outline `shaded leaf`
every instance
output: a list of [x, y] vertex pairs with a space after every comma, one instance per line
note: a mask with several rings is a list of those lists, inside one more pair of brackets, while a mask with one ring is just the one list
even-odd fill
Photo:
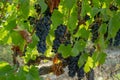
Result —
[[53, 26], [53, 29], [56, 29], [57, 26], [63, 23], [63, 13], [62, 15], [59, 11], [55, 10], [54, 11], [51, 18]]
[[46, 8], [47, 10], [47, 4], [43, 1], [45, 0], [38, 0], [39, 3], [41, 7], [41, 13], [45, 12]]
[[6, 62], [0, 62], [0, 76], [5, 75], [11, 73], [12, 69], [10, 65]]
[[119, 14], [120, 15], [120, 13], [115, 15], [112, 17], [111, 18], [109, 22], [108, 33], [109, 38], [110, 37], [115, 37], [117, 32], [120, 28], [120, 23], [119, 25], [120, 18]]
[[82, 40], [76, 41], [76, 42], [73, 48], [72, 47], [72, 51], [71, 55], [74, 56], [76, 56], [80, 53], [79, 52], [83, 51], [86, 45], [86, 42], [85, 41], [81, 39]]
[[68, 45], [66, 46], [62, 44], [62, 46], [61, 44], [58, 50], [59, 54], [60, 52], [64, 58], [66, 58], [70, 56], [71, 52], [71, 45]]
[[99, 54], [98, 60], [100, 64], [103, 64], [105, 62], [107, 54], [103, 52]]
[[78, 65], [79, 67], [83, 66], [83, 65], [87, 59], [88, 55], [87, 53], [83, 53], [80, 57], [78, 61]]
[[19, 0], [20, 5], [19, 5], [22, 17], [27, 18], [29, 14], [30, 2], [29, 4], [30, 0]]

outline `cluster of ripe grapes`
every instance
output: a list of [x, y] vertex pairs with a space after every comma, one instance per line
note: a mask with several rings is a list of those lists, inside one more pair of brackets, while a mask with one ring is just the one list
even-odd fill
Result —
[[[44, 54], [47, 48], [46, 47], [46, 38], [49, 32], [51, 23], [52, 23], [51, 19], [51, 15], [50, 14], [48, 11], [49, 10], [46, 10], [43, 17], [42, 17], [38, 20], [35, 19], [35, 17], [29, 16], [28, 19], [29, 23], [30, 21], [30, 25], [34, 25], [35, 27], [36, 35], [38, 36], [39, 40], [37, 45], [37, 49], [39, 53], [43, 53]], [[39, 4], [35, 4], [34, 8], [35, 8], [37, 14], [38, 12], [38, 15], [41, 14], [41, 6]]]
[[36, 35], [38, 36], [39, 40], [37, 47], [38, 52], [41, 53], [39, 52], [44, 53], [46, 50], [46, 38], [49, 32], [51, 23], [52, 23], [49, 15], [48, 16], [44, 16], [44, 17], [39, 19], [36, 24]]
[[94, 42], [96, 41], [99, 35], [98, 32], [99, 28], [99, 24], [98, 23], [94, 23], [91, 28], [92, 37], [91, 41]]
[[[91, 41], [94, 42], [96, 41], [99, 36], [99, 32], [98, 31], [102, 22], [103, 21], [99, 22], [95, 22], [92, 26], [90, 32], [91, 30], [92, 36]], [[110, 39], [109, 40], [109, 45], [112, 46], [120, 46], [120, 30], [119, 28], [118, 32], [117, 32], [115, 37]], [[110, 10], [113, 11], [117, 11], [118, 9], [118, 7], [114, 5], [111, 4], [109, 7]], [[102, 13], [98, 12], [99, 13], [95, 15], [94, 19], [99, 18], [100, 18], [100, 14]], [[105, 38], [109, 37], [108, 36], [108, 28], [107, 26], [107, 30], [105, 34], [104, 35]], [[108, 26], [109, 24], [109, 20], [105, 22], [103, 23], [106, 23]]]
[[[93, 42], [95, 42], [99, 36], [98, 29], [99, 31], [99, 27], [100, 27], [98, 23], [97, 23], [93, 24], [93, 26], [91, 28], [92, 37], [91, 40]], [[117, 32], [115, 37], [110, 39], [109, 41], [109, 45], [114, 46], [120, 46], [120, 30], [119, 28], [118, 32]], [[106, 32], [107, 35], [104, 36], [107, 37], [108, 33], [109, 32]]]
[[83, 66], [79, 68], [78, 63], [78, 62], [80, 55], [79, 55], [75, 57], [69, 57], [68, 60], [68, 67], [69, 71], [68, 74], [70, 77], [74, 77], [77, 73], [78, 80], [80, 80], [84, 77], [85, 73], [83, 67], [85, 66]]
[[63, 40], [66, 32], [67, 27], [66, 26], [61, 24], [61, 26], [60, 24], [54, 32], [55, 34], [55, 38], [53, 42], [53, 47], [52, 45], [53, 49], [53, 52], [57, 53], [57, 51], [59, 47], [62, 42], [63, 41], [65, 40]]
[[[49, 9], [47, 9], [43, 17], [36, 21], [38, 22], [35, 23], [36, 35], [38, 36], [39, 40], [37, 45], [37, 49], [39, 53], [43, 53], [44, 55], [44, 51], [45, 52], [47, 48], [46, 47], [46, 38], [48, 34], [50, 29], [50, 24], [51, 26], [52, 22], [50, 18], [51, 18], [51, 13], [50, 15]], [[66, 44], [64, 45], [71, 44], [70, 37], [69, 39], [70, 35], [66, 35], [68, 34], [67, 29], [68, 28], [64, 25], [62, 24], [58, 26], [54, 32], [55, 36], [55, 38], [53, 42], [52, 49], [53, 52], [56, 53], [57, 53], [58, 49], [61, 44]], [[69, 71], [68, 73], [70, 77], [74, 77], [77, 74], [79, 80], [81, 80], [84, 76], [85, 74], [83, 69], [84, 65], [83, 66], [79, 68], [78, 66], [78, 62], [80, 55], [79, 55], [75, 57], [69, 57], [68, 60], [68, 67]], [[91, 29], [92, 37], [91, 41], [92, 39], [92, 42], [95, 42], [97, 39], [99, 35], [98, 31], [99, 29], [100, 24], [97, 22], [96, 22], [92, 25]], [[114, 46], [118, 46], [120, 43], [120, 29], [117, 33], [117, 34], [114, 40]], [[35, 8], [37, 13], [40, 14], [41, 10], [41, 7], [37, 4], [36, 3]], [[33, 24], [35, 22], [35, 18], [31, 17], [28, 19], [30, 20], [30, 24]], [[88, 15], [85, 16], [85, 21], [89, 20], [90, 18], [90, 16]], [[112, 7], [111, 5], [110, 10], [117, 10], [117, 8], [113, 6]], [[97, 17], [96, 15], [95, 18], [99, 17], [100, 12]], [[112, 41], [113, 43], [113, 40]]]

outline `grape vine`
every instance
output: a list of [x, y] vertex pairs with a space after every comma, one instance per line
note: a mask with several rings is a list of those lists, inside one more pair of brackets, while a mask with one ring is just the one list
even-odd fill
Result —
[[[35, 70], [36, 74], [40, 74], [41, 75], [43, 71], [42, 70], [42, 69], [47, 70], [46, 72], [42, 74], [45, 74], [52, 72], [57, 76], [63, 74], [64, 72], [63, 68], [68, 66], [68, 76], [73, 77], [77, 76], [79, 80], [84, 79], [82, 78], [86, 77], [90, 80], [88, 76], [85, 74], [94, 73], [94, 69], [96, 66], [96, 64], [100, 65], [104, 63], [106, 58], [106, 54], [104, 51], [107, 47], [112, 46], [116, 47], [120, 46], [120, 23], [119, 25], [120, 17], [120, 1], [118, 0], [112, 1], [108, 0], [70, 0], [72, 1], [66, 0], [32, 0], [34, 1], [28, 0], [2, 0], [0, 3], [0, 44], [3, 45], [8, 45], [12, 46], [11, 50], [13, 51], [13, 65], [17, 65], [17, 69], [13, 69], [15, 73], [19, 75], [20, 71], [18, 70], [22, 70], [24, 73], [24, 68], [28, 70], [29, 73], [31, 69]], [[37, 73], [36, 67], [35, 63], [40, 64], [41, 60], [46, 60], [46, 59], [51, 61], [54, 63], [48, 67], [44, 67], [40, 69], [39, 73]], [[23, 58], [24, 65], [21, 69], [21, 66], [18, 60], [17, 61], [17, 57]], [[36, 78], [32, 80], [39, 80], [39, 77]], [[8, 75], [10, 73], [5, 73], [4, 75]], [[91, 79], [94, 80], [94, 74]], [[22, 80], [26, 80], [26, 77], [24, 76], [25, 78]], [[2, 69], [0, 65], [0, 70]], [[1, 73], [0, 75], [0, 80], [1, 78]], [[5, 80], [5, 77], [4, 79], [1, 80]], [[92, 46], [92, 51], [91, 49]], [[51, 57], [46, 57], [49, 56]], [[30, 66], [32, 65], [33, 67]]]

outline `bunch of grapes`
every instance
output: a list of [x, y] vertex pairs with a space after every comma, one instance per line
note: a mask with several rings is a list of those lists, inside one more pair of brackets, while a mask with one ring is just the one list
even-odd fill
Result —
[[86, 21], [90, 19], [90, 16], [86, 14], [84, 18], [85, 22]]
[[99, 35], [98, 33], [99, 25], [98, 23], [94, 23], [91, 28], [92, 38], [92, 42], [95, 42], [97, 39]]
[[41, 6], [39, 4], [35, 4], [35, 6], [34, 6], [37, 13], [40, 14], [41, 12]]
[[61, 24], [62, 25], [59, 25], [55, 31], [55, 38], [53, 42], [53, 47], [52, 45], [53, 49], [53, 53], [54, 51], [56, 53], [61, 43], [63, 43], [65, 39], [65, 35], [67, 27], [66, 26]]
[[37, 47], [38, 52], [41, 53], [39, 52], [44, 53], [46, 50], [46, 38], [49, 32], [51, 23], [52, 23], [49, 15], [47, 16], [48, 15], [44, 16], [44, 17], [39, 19], [36, 24], [36, 35], [38, 36], [39, 40]]
[[77, 74], [78, 79], [80, 80], [84, 77], [84, 73], [83, 66], [79, 68], [78, 66], [78, 62], [80, 55], [79, 55], [75, 57], [69, 57], [68, 62], [68, 68], [69, 70], [68, 75], [71, 77], [73, 77]]
[[113, 46], [119, 46], [120, 44], [120, 28], [119, 30], [116, 34], [115, 38], [114, 39]]
[[118, 9], [118, 7], [114, 5], [110, 4], [109, 9], [112, 11], [117, 11]]
[[29, 15], [28, 20], [30, 24], [31, 25], [35, 24], [35, 19], [36, 21], [35, 17], [30, 16]]

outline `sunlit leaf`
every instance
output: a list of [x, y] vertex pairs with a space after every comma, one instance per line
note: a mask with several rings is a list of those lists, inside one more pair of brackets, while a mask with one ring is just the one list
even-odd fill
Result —
[[90, 71], [91, 68], [93, 68], [93, 59], [90, 57], [89, 56], [84, 67], [84, 70], [86, 73]]

